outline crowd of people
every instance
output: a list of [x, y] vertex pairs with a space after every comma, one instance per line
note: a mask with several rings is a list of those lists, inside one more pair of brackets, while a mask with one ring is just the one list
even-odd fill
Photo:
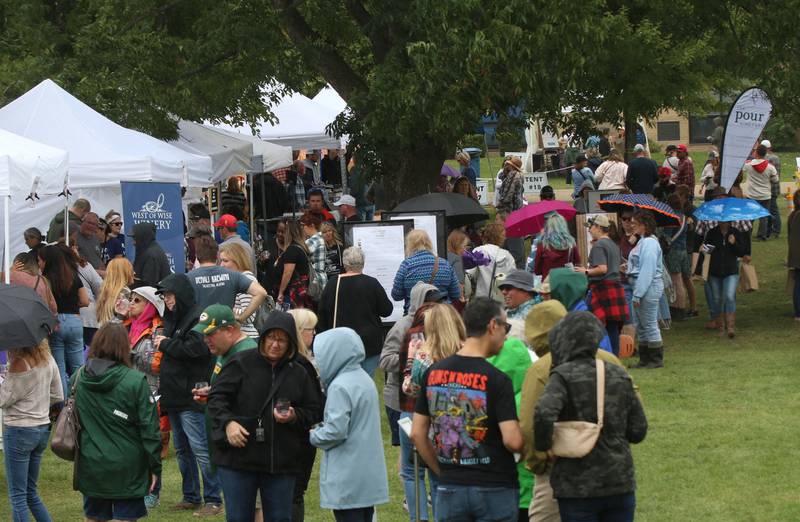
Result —
[[[320, 507], [332, 510], [336, 521], [372, 521], [375, 506], [390, 501], [375, 370], [383, 370], [383, 399], [392, 445], [400, 447], [396, 468], [410, 520], [633, 520], [636, 505], [633, 461], [629, 445], [645, 439], [647, 422], [638, 391], [620, 358], [622, 345], [638, 345], [638, 369], [664, 366], [663, 328], [698, 315], [694, 282], [701, 277], [710, 315], [707, 327], [734, 338], [739, 265], [750, 262], [752, 223], [694, 221], [694, 167], [685, 146], [675, 147], [659, 167], [639, 144], [627, 165], [613, 149], [592, 167], [593, 149], [578, 157], [570, 174], [575, 208], [587, 214], [586, 190], [605, 189], [651, 195], [684, 216], [677, 225], [659, 226], [652, 212], [641, 208], [590, 216], [583, 231], [556, 211], [547, 214], [526, 255], [523, 239], [506, 237], [505, 218], [525, 205], [519, 158], [505, 160], [495, 220], [450, 229], [446, 257], [439, 256], [426, 232], [414, 229], [405, 237], [405, 253], [390, 289], [365, 272], [365, 252], [342, 243], [341, 222], [372, 218], [347, 194], [330, 210], [324, 192], [313, 186], [303, 188], [302, 213], [277, 221], [274, 237], [257, 250], [244, 216], [247, 200], [235, 182], [222, 195], [223, 212], [215, 222], [204, 204], [189, 205], [186, 238], [186, 273], [173, 273], [152, 223], [136, 223], [129, 231], [137, 250], [132, 263], [125, 256], [122, 215], [112, 210], [101, 219], [83, 198], [53, 218], [46, 238], [35, 228], [23, 232], [29, 250], [15, 257], [10, 281], [35, 290], [59, 324], [41, 344], [9, 351], [9, 371], [0, 389], [9, 494], [14, 520], [51, 519], [37, 492], [37, 478], [50, 427], [68, 397], [74, 396], [82, 428], [73, 484], [83, 495], [86, 520], [136, 520], [159, 508], [164, 488], [180, 488], [181, 501], [167, 509], [238, 521], [302, 521], [314, 463], [321, 449]], [[750, 197], [769, 210], [777, 171], [767, 144], [760, 144], [745, 169]], [[711, 153], [701, 181], [705, 200], [740, 195], [739, 182], [728, 192], [719, 187], [718, 157]], [[800, 210], [788, 216], [789, 268], [800, 270]], [[568, 433], [571, 421], [600, 427], [583, 454]], [[476, 199], [468, 157], [459, 157], [464, 171], [451, 190]], [[182, 484], [167, 484], [161, 479], [171, 440]], [[758, 239], [780, 235], [780, 215], [760, 222]], [[392, 314], [394, 301], [403, 302], [403, 316], [387, 330], [383, 320]], [[795, 319], [800, 321], [800, 278], [794, 278]], [[580, 255], [578, 234], [590, 235], [588, 255]], [[556, 197], [549, 185], [540, 191], [543, 202]], [[795, 209], [800, 209], [800, 191], [794, 194]], [[415, 451], [422, 461], [415, 472]]]

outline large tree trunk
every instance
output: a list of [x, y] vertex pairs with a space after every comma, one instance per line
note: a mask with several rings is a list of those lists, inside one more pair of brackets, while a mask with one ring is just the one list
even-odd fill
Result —
[[446, 146], [426, 139], [422, 139], [406, 148], [395, 148], [381, 155], [383, 166], [383, 185], [385, 192], [384, 210], [390, 210], [403, 201], [416, 196], [434, 191], [439, 179], [442, 163], [447, 157]]
[[623, 114], [625, 133], [625, 144], [624, 159], [627, 162], [634, 157], [633, 150], [636, 144], [637, 119], [636, 115], [627, 111]]

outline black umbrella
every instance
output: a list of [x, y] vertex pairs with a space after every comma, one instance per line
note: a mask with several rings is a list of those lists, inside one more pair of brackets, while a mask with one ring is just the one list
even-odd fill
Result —
[[486, 211], [481, 205], [471, 198], [461, 194], [444, 192], [442, 193], [430, 193], [412, 198], [403, 202], [393, 209], [393, 212], [421, 212], [441, 210], [445, 211], [447, 222], [450, 227], [458, 227], [489, 219]]
[[43, 338], [49, 335], [57, 324], [53, 314], [37, 293], [28, 287], [2, 284], [0, 288], [0, 339], [0, 350], [4, 350], [37, 346]]

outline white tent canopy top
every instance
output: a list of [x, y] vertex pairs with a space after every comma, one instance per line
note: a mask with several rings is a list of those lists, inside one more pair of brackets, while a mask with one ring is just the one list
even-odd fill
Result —
[[[235, 140], [239, 142], [246, 142], [251, 150], [251, 156], [261, 156], [262, 160], [262, 167], [264, 172], [270, 172], [274, 170], [291, 166], [292, 160], [292, 149], [290, 146], [278, 145], [263, 140], [251, 134], [245, 134], [219, 127], [215, 127], [210, 125], [203, 125], [201, 126], [209, 136], [219, 136], [219, 139]], [[252, 167], [249, 163], [246, 171]]]
[[275, 126], [261, 120], [255, 129], [247, 125], [236, 127], [221, 124], [219, 128], [240, 133], [246, 135], [255, 135], [266, 141], [279, 145], [290, 146], [293, 150], [308, 149], [339, 149], [343, 147], [342, 140], [329, 135], [326, 131], [326, 127], [333, 121], [340, 112], [317, 103], [299, 93], [295, 93], [285, 98], [272, 110], [278, 121]]
[[63, 189], [63, 184], [67, 173], [68, 159], [67, 152], [35, 142], [0, 129], [0, 195], [2, 199], [3, 212], [0, 216], [0, 231], [2, 235], [3, 261], [2, 266], [8, 283], [11, 253], [25, 250], [22, 231], [31, 224], [14, 209], [25, 204], [26, 198], [33, 192], [56, 194]]
[[184, 120], [178, 122], [178, 139], [167, 143], [193, 154], [207, 155], [211, 158], [213, 173], [211, 181], [215, 183], [247, 170], [251, 167], [252, 153], [252, 145], [248, 142], [221, 135], [210, 130], [199, 124]]
[[204, 187], [211, 184], [212, 162], [208, 156], [188, 153], [169, 144], [142, 133], [122, 127], [89, 107], [48, 79], [44, 81], [17, 99], [0, 109], [0, 128], [67, 151], [70, 157], [70, 181], [73, 188], [95, 188], [117, 186], [120, 180], [182, 182], [194, 187]]
[[342, 112], [347, 108], [347, 104], [335, 90], [329, 85], [328, 85], [312, 98], [312, 101], [329, 109], [336, 112], [337, 115]]

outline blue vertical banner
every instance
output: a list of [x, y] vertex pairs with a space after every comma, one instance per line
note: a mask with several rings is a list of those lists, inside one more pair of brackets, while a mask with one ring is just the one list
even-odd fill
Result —
[[135, 256], [135, 248], [132, 238], [128, 235], [136, 224], [146, 222], [154, 223], [156, 230], [156, 240], [167, 255], [172, 273], [185, 273], [185, 259], [183, 221], [181, 198], [181, 188], [179, 183], [145, 182], [128, 182], [120, 181], [123, 206], [123, 220], [126, 233], [125, 239], [126, 257], [133, 263]]

